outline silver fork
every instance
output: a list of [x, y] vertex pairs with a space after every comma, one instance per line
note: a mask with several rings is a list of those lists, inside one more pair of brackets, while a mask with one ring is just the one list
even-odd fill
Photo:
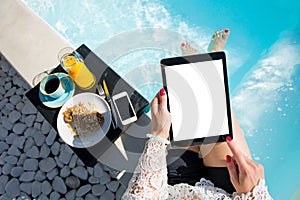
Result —
[[106, 97], [106, 96], [102, 87], [100, 84], [97, 84], [96, 86], [99, 96], [103, 99], [107, 98]]

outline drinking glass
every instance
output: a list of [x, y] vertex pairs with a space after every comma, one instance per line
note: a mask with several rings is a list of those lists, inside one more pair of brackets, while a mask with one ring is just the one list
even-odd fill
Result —
[[62, 67], [64, 67], [67, 71], [69, 75], [80, 88], [85, 89], [89, 89], [93, 87], [96, 81], [95, 77], [85, 64], [81, 55], [72, 48], [70, 47], [66, 47], [61, 50], [58, 54], [58, 58]]

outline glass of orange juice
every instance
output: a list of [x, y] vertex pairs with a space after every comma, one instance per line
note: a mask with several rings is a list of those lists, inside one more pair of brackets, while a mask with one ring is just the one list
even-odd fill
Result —
[[69, 75], [81, 89], [89, 89], [93, 87], [96, 81], [94, 74], [90, 71], [84, 63], [82, 56], [72, 48], [70, 47], [64, 47], [58, 54], [58, 58], [62, 67], [64, 67], [67, 71]]

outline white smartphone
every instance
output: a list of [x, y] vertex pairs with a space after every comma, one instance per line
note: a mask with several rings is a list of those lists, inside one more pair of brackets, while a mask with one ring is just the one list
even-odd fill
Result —
[[131, 123], [137, 120], [136, 114], [133, 107], [127, 92], [124, 91], [113, 96], [112, 99], [117, 112], [119, 118], [123, 126]]

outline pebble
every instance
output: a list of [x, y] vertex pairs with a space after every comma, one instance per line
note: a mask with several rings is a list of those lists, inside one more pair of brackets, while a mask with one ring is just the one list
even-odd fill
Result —
[[39, 166], [41, 170], [42, 171], [47, 173], [48, 172], [49, 172], [56, 167], [56, 164], [54, 159], [50, 157], [43, 159], [39, 162]]
[[18, 167], [13, 167], [10, 172], [11, 176], [14, 177], [19, 177], [24, 171], [23, 167], [17, 166]]
[[5, 187], [5, 191], [8, 196], [14, 198], [12, 197], [17, 197], [19, 196], [21, 191], [20, 190], [20, 183], [18, 179], [14, 178], [13, 178], [9, 181], [8, 181]]
[[16, 164], [17, 164], [18, 158], [15, 156], [14, 156], [8, 155], [10, 156], [6, 156], [5, 159], [6, 162], [13, 165]]
[[2, 167], [2, 174], [7, 175], [9, 175], [11, 171], [11, 169], [12, 169], [14, 165], [7, 163], [5, 163]]
[[19, 102], [16, 106], [16, 109], [21, 112], [24, 106], [24, 103], [23, 102]]
[[100, 200], [114, 200], [114, 198], [115, 200], [114, 195], [111, 191], [107, 190], [102, 194], [104, 195], [101, 195]]
[[94, 169], [91, 167], [87, 167], [87, 168], [89, 175], [93, 175]]
[[23, 85], [26, 84], [26, 83], [23, 78], [19, 77], [13, 80], [13, 82], [14, 84], [20, 87], [21, 87], [25, 86]]
[[103, 194], [106, 189], [107, 188], [103, 185], [97, 184], [98, 185], [93, 185], [92, 188], [92, 194], [96, 196], [99, 196]]
[[9, 114], [8, 119], [11, 123], [14, 123], [18, 121], [21, 117], [21, 113], [15, 110], [14, 110]]
[[95, 184], [96, 184], [100, 182], [100, 178], [94, 176], [90, 176], [88, 180], [90, 182], [88, 183]]
[[8, 149], [9, 147], [10, 146], [6, 143], [2, 141], [0, 141], [0, 154], [4, 151]]
[[76, 196], [81, 197], [85, 195], [86, 194], [91, 190], [92, 186], [88, 184], [82, 186], [77, 190], [76, 195]]
[[119, 186], [119, 182], [117, 181], [112, 181], [107, 184], [106, 185], [109, 190], [113, 192], [116, 192]]
[[6, 117], [4, 117], [0, 120], [2, 120], [2, 125], [5, 129], [10, 130], [13, 128], [13, 123], [11, 123], [9, 119]]
[[5, 192], [5, 186], [7, 183], [9, 179], [9, 177], [5, 175], [1, 175], [0, 178], [0, 194], [6, 193]]
[[33, 137], [36, 145], [38, 146], [42, 146], [44, 143], [46, 138], [40, 131], [36, 131]]
[[20, 135], [26, 130], [27, 126], [25, 124], [21, 123], [16, 123], [13, 128], [13, 132], [18, 135]]
[[126, 188], [122, 186], [120, 187], [119, 188], [116, 192], [115, 195], [116, 195], [116, 199], [121, 199], [124, 193], [127, 188]]
[[50, 146], [51, 146], [55, 140], [55, 139], [57, 135], [57, 134], [54, 129], [51, 129], [46, 139], [46, 144]]
[[52, 146], [51, 147], [51, 152], [54, 156], [58, 155], [58, 154], [60, 150], [60, 144], [58, 142], [54, 142]]
[[[3, 86], [0, 86], [0, 90], [1, 98], [1, 100], [4, 95], [5, 93], [5, 90]], [[1, 78], [0, 80], [2, 80]]]
[[5, 98], [1, 100], [0, 103], [0, 109], [1, 109], [5, 106], [8, 101], [8, 100], [9, 99]]
[[35, 114], [37, 113], [37, 111], [35, 107], [30, 103], [32, 102], [27, 101], [26, 102], [21, 112], [26, 115]]
[[67, 200], [74, 200], [76, 196], [76, 191], [75, 190], [71, 190], [67, 192], [66, 195], [65, 194]]
[[15, 135], [17, 134], [11, 133], [6, 137], [6, 143], [9, 144], [13, 144], [13, 141], [19, 136]]
[[41, 113], [39, 111], [36, 116], [36, 121], [39, 122], [43, 122], [45, 119]]
[[32, 185], [32, 184], [33, 183], [29, 182], [24, 183], [24, 182], [20, 184], [20, 187], [21, 191], [22, 191], [28, 194], [29, 195], [31, 195]]
[[50, 149], [49, 146], [44, 143], [41, 147], [40, 149], [40, 153], [39, 157], [42, 158], [47, 158], [48, 157], [50, 153]]
[[0, 125], [0, 134], [1, 132], [0, 136], [0, 140], [5, 140], [5, 138], [6, 138], [8, 134], [8, 130], [3, 127]]
[[27, 155], [23, 153], [22, 153], [19, 158], [18, 162], [17, 163], [18, 166], [23, 165], [24, 162], [27, 157]]
[[75, 189], [79, 187], [80, 183], [80, 182], [79, 178], [78, 178], [74, 176], [70, 176], [68, 177], [67, 177], [65, 182], [67, 186], [71, 188], [71, 189]]
[[38, 170], [36, 174], [34, 179], [37, 181], [41, 181], [40, 182], [44, 180], [45, 180], [46, 176], [45, 173], [40, 170]]
[[97, 198], [93, 195], [89, 193], [89, 194], [86, 195], [85, 199], [92, 200], [98, 200], [98, 198]]
[[34, 141], [32, 137], [28, 137], [25, 142], [24, 146], [24, 150], [23, 148], [24, 152], [26, 152], [33, 147], [34, 143]]
[[61, 169], [60, 174], [60, 176], [64, 178], [68, 177], [70, 174], [71, 173], [70, 170], [69, 166], [65, 166]]
[[49, 199], [45, 194], [41, 194], [38, 198], [38, 200], [49, 200]]
[[12, 145], [11, 146], [8, 150], [7, 152], [9, 155], [16, 156], [20, 156], [21, 154], [20, 150], [16, 147], [16, 146]]
[[30, 116], [26, 116], [24, 122], [25, 123], [27, 127], [32, 127], [34, 123], [34, 122], [36, 119], [36, 115], [28, 115]]
[[50, 194], [51, 190], [52, 192], [52, 187], [50, 183], [49, 182], [45, 180], [45, 181], [42, 182], [41, 191], [42, 193], [46, 195]]
[[69, 163], [69, 167], [72, 168], [74, 168], [76, 165], [76, 161], [78, 158], [79, 157], [75, 154], [74, 153]]
[[50, 200], [56, 200], [60, 199], [60, 194], [57, 192], [55, 191], [51, 193], [50, 196]]
[[8, 72], [8, 75], [12, 77], [15, 75], [16, 75], [17, 71], [12, 67], [11, 67]]
[[103, 177], [104, 171], [102, 165], [99, 163], [97, 163], [94, 168], [94, 175], [95, 177], [99, 177], [99, 179], [102, 175]]
[[62, 163], [67, 164], [68, 164], [72, 156], [72, 153], [68, 152], [70, 151], [64, 150], [60, 152], [59, 159]]
[[15, 93], [17, 89], [16, 87], [13, 87], [9, 89], [6, 93], [4, 97], [7, 97], [5, 98], [10, 97], [14, 94], [15, 94]]
[[21, 175], [19, 180], [23, 182], [32, 182], [30, 181], [34, 180], [35, 172], [31, 171], [27, 171], [29, 172], [25, 172]]
[[7, 90], [11, 89], [12, 85], [12, 83], [10, 82], [6, 83], [4, 86], [5, 90]]
[[13, 145], [19, 148], [19, 149], [23, 149], [25, 141], [25, 137], [24, 136], [20, 136], [18, 137], [13, 141]]
[[[13, 110], [15, 109], [13, 108], [15, 108], [13, 104], [8, 102], [5, 106], [6, 110], [10, 112]], [[2, 111], [3, 113], [3, 110]], [[8, 112], [8, 114], [9, 114], [9, 113]]]
[[56, 176], [53, 181], [52, 184], [52, 186], [53, 190], [58, 192], [62, 194], [65, 194], [67, 192], [67, 188], [64, 181], [61, 177]]
[[39, 151], [38, 147], [34, 146], [33, 145], [31, 149], [30, 149], [25, 153], [28, 157], [33, 158], [39, 158]]
[[24, 133], [24, 136], [28, 138], [31, 137], [33, 139], [35, 133], [37, 129], [33, 128], [34, 127], [29, 127], [29, 129], [28, 127]]
[[6, 164], [6, 160], [5, 160], [7, 153], [5, 150], [3, 153], [2, 151], [2, 154], [0, 156], [0, 163], [2, 166], [5, 162]]
[[21, 99], [20, 95], [14, 95], [10, 97], [10, 101], [13, 105], [17, 105], [22, 99]]
[[19, 88], [16, 90], [16, 94], [19, 95], [23, 95], [25, 92], [23, 88]]
[[24, 170], [31, 171], [36, 171], [38, 168], [38, 161], [39, 160], [30, 158], [25, 160], [23, 165], [24, 169]]
[[40, 195], [41, 193], [41, 188], [42, 184], [40, 182], [34, 181], [32, 184], [32, 192], [31, 193], [34, 198]]
[[103, 176], [100, 177], [100, 184], [107, 184], [110, 180], [111, 178], [108, 173], [104, 172]]
[[78, 177], [83, 180], [87, 180], [88, 176], [88, 172], [87, 171], [84, 167], [80, 166], [75, 167], [77, 168], [72, 169], [72, 174]]
[[53, 180], [59, 173], [57, 168], [54, 168], [54, 169], [47, 173], [46, 175], [49, 180]]
[[41, 128], [41, 124], [37, 122], [35, 122], [33, 126], [34, 128], [40, 130]]
[[49, 123], [45, 120], [44, 120], [42, 124], [42, 127], [41, 127], [43, 134], [48, 134], [51, 129], [51, 127]]

